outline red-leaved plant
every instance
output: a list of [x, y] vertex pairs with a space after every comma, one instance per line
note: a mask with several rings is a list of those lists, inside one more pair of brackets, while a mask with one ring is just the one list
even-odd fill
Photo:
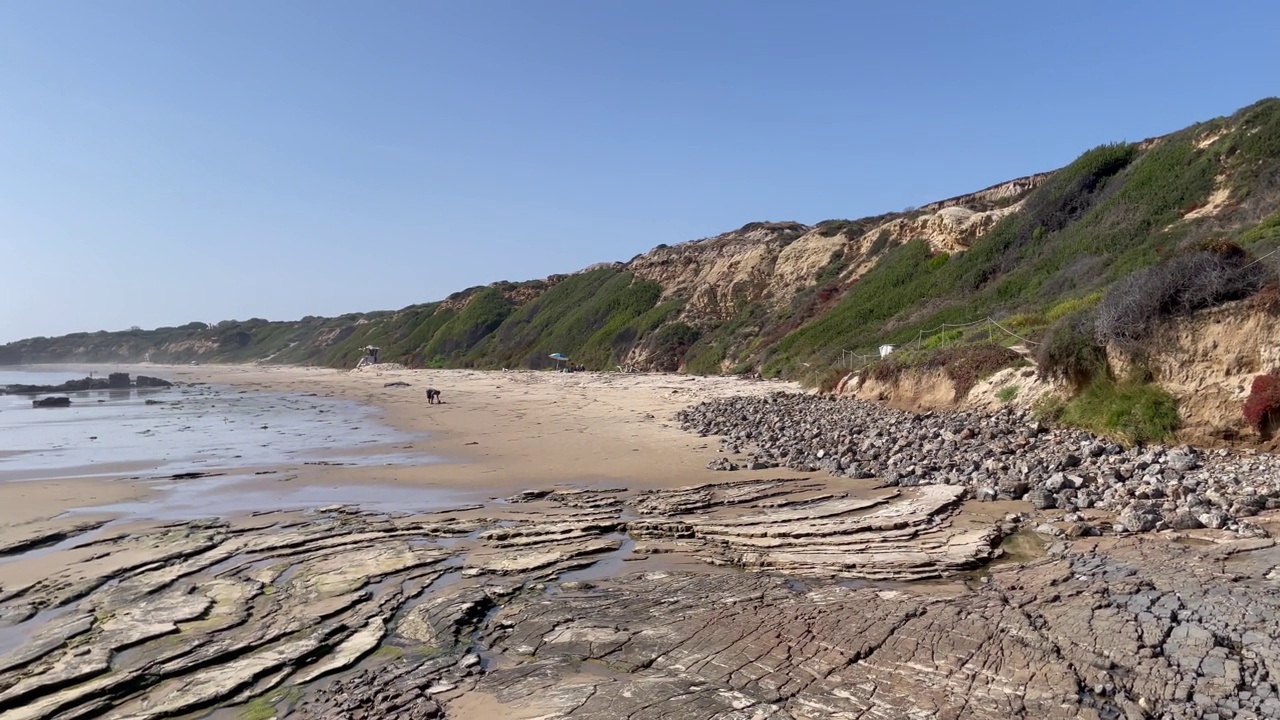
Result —
[[1252, 427], [1260, 432], [1266, 433], [1274, 416], [1280, 409], [1280, 378], [1273, 374], [1265, 374], [1254, 377], [1250, 393], [1245, 403], [1243, 411], [1246, 419]]

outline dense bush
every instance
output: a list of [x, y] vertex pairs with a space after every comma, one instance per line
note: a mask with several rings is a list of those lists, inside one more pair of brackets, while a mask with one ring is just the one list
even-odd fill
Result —
[[1153, 384], [1115, 383], [1108, 379], [1103, 378], [1094, 381], [1081, 393], [1061, 407], [1059, 418], [1063, 423], [1083, 428], [1102, 435], [1113, 437], [1132, 443], [1163, 442], [1171, 439], [1179, 424], [1176, 400], [1167, 392]]
[[1114, 285], [1099, 305], [1097, 312], [1096, 335], [1100, 343], [1131, 347], [1143, 340], [1158, 321], [1249, 296], [1276, 279], [1274, 270], [1253, 260], [1238, 244], [1215, 242], [1196, 246], [1176, 255], [1165, 262], [1136, 273]]
[[853, 221], [842, 219], [823, 220], [814, 226], [815, 231], [823, 237], [833, 237], [849, 229], [854, 225]]
[[880, 232], [866, 251], [867, 257], [874, 257], [888, 248], [893, 239], [893, 237], [887, 229]]
[[1252, 309], [1261, 313], [1274, 314], [1280, 314], [1280, 286], [1275, 283], [1269, 283], [1262, 288], [1250, 298], [1250, 305]]
[[833, 252], [827, 264], [820, 270], [815, 279], [815, 285], [821, 287], [838, 280], [839, 276], [848, 268], [848, 259], [843, 248]]
[[834, 392], [844, 378], [851, 374], [851, 371], [838, 368], [832, 368], [823, 376], [818, 385], [819, 391], [825, 393]]
[[1065, 381], [1077, 388], [1082, 388], [1095, 378], [1105, 374], [1107, 363], [1105, 349], [1095, 341], [1095, 316], [1090, 310], [1076, 312], [1060, 319], [1052, 327], [1036, 349], [1036, 362], [1039, 373], [1044, 377]]
[[1071, 298], [1062, 301], [1049, 308], [1044, 314], [1046, 321], [1053, 323], [1067, 316], [1096, 307], [1104, 296], [1104, 292], [1098, 291], [1081, 297]]
[[959, 328], [947, 330], [935, 334], [925, 338], [922, 345], [923, 349], [929, 350], [954, 344], [960, 340], [964, 334], [964, 330]]
[[1016, 366], [1025, 361], [1017, 352], [999, 345], [983, 343], [977, 344], [952, 346], [926, 351], [896, 353], [869, 366], [866, 371], [873, 379], [887, 383], [895, 383], [903, 372], [910, 370], [942, 370], [955, 385], [955, 400], [961, 399], [982, 379], [1002, 369]]
[[1239, 240], [1242, 245], [1250, 248], [1256, 252], [1271, 248], [1280, 238], [1280, 211], [1271, 215], [1255, 226], [1240, 235]]
[[424, 357], [429, 359], [435, 357], [456, 358], [476, 345], [505, 321], [516, 308], [495, 288], [486, 288], [471, 295], [465, 307], [440, 328], [423, 350]]
[[1270, 435], [1278, 413], [1280, 413], [1280, 378], [1273, 374], [1264, 374], [1254, 378], [1249, 395], [1246, 400], [1243, 410], [1245, 418], [1253, 428], [1266, 436]]
[[646, 344], [654, 367], [661, 371], [677, 371], [688, 349], [700, 338], [701, 333], [699, 329], [683, 322], [675, 322], [664, 326], [652, 334]]
[[1016, 366], [1025, 362], [1021, 355], [1010, 349], [996, 344], [979, 344], [973, 345], [947, 347], [935, 353], [933, 361], [936, 365], [943, 367], [956, 387], [956, 399], [962, 398], [981, 380], [1003, 369]]

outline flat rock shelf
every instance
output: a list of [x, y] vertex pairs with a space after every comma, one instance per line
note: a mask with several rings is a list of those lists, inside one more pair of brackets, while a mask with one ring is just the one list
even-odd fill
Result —
[[1090, 538], [1030, 556], [1010, 552], [1026, 534], [1016, 516], [984, 518], [966, 511], [958, 486], [882, 487], [862, 479], [797, 477], [737, 481], [639, 493], [622, 488], [555, 487], [437, 513], [399, 516], [335, 507], [308, 513], [269, 513], [232, 520], [171, 523], [44, 521], [2, 558], [22, 581], [0, 588], [0, 720], [195, 717], [383, 718], [640, 718], [1037, 717], [1260, 716], [1280, 712], [1276, 691], [1280, 551], [1272, 541], [1207, 530], [1203, 546], [1190, 547], [1153, 536]]

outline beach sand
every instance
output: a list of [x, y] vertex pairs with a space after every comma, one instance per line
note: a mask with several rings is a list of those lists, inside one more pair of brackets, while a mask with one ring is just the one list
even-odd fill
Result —
[[[620, 484], [638, 490], [726, 480], [725, 474], [707, 470], [705, 464], [716, 456], [717, 442], [682, 431], [673, 417], [679, 409], [713, 397], [799, 389], [795, 384], [734, 378], [669, 375], [511, 371], [364, 369], [353, 372], [319, 368], [241, 365], [169, 366], [99, 366], [99, 372], [121, 371], [162, 377], [176, 382], [226, 384], [238, 390], [310, 394], [359, 401], [377, 407], [383, 423], [423, 437], [396, 448], [437, 457], [443, 462], [361, 466], [293, 465], [285, 468], [293, 485], [390, 485], [445, 488], [475, 493], [478, 499], [559, 484]], [[0, 545], [9, 529], [51, 517], [70, 509], [141, 500], [154, 491], [144, 482], [95, 477], [0, 483]], [[441, 390], [444, 404], [428, 405], [424, 392], [429, 386]], [[753, 477], [758, 473], [734, 472], [734, 479]], [[395, 382], [409, 383], [408, 387], [384, 387]], [[266, 475], [260, 482], [265, 485], [277, 481]]]
[[[414, 444], [415, 450], [444, 458], [446, 462], [407, 467], [316, 468], [326, 475], [337, 469], [352, 482], [377, 481], [503, 492], [560, 483], [625, 481], [632, 488], [668, 487], [724, 479], [724, 474], [705, 469], [707, 462], [716, 456], [716, 442], [682, 431], [673, 416], [680, 409], [712, 397], [800, 390], [798, 384], [719, 377], [607, 373], [505, 372], [458, 370], [371, 370], [343, 371], [313, 368], [245, 366], [147, 367], [128, 368], [134, 372], [150, 372], [175, 381], [229, 384], [239, 389], [316, 394], [364, 402], [381, 409], [384, 422], [398, 429], [430, 436]], [[429, 386], [441, 390], [443, 405], [428, 405], [424, 392]], [[409, 383], [409, 387], [384, 387], [395, 382]]]

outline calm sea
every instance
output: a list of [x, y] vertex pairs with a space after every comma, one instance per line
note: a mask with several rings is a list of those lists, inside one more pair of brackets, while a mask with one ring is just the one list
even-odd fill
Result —
[[[372, 407], [339, 399], [275, 393], [238, 391], [232, 388], [202, 385], [159, 389], [134, 389], [60, 393], [71, 398], [70, 408], [33, 408], [29, 395], [0, 395], [0, 481], [115, 474], [124, 466], [163, 474], [278, 465], [291, 462], [319, 461], [372, 463], [374, 457], [381, 464], [411, 461], [397, 456], [395, 446], [416, 438], [380, 423]], [[0, 371], [0, 384], [55, 384], [87, 376], [87, 372], [8, 371]]]

